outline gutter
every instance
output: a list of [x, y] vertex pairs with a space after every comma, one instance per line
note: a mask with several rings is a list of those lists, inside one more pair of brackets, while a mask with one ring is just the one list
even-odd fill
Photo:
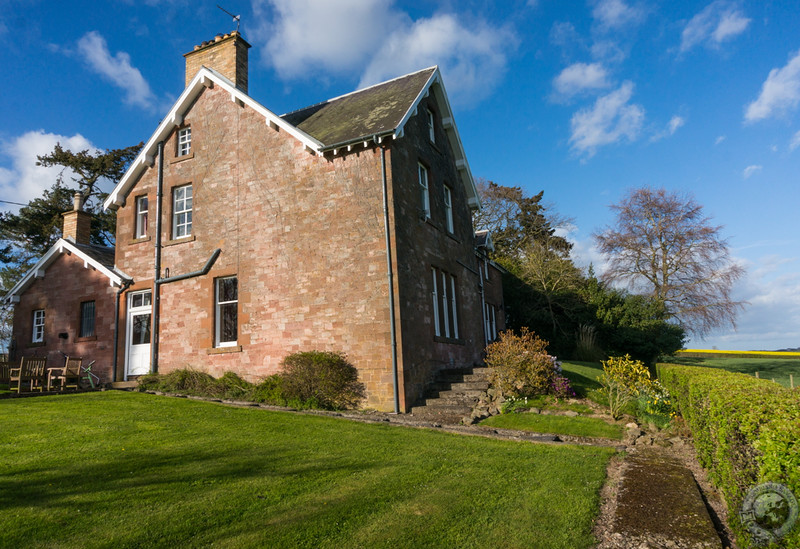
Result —
[[388, 187], [385, 155], [386, 151], [386, 147], [381, 147], [381, 165], [385, 234], [386, 248], [387, 274], [389, 289], [389, 303], [391, 347], [394, 401], [394, 414], [400, 414], [399, 399], [399, 389], [397, 355], [397, 343], [395, 313], [394, 290], [393, 273], [391, 249], [390, 226], [388, 199]]
[[161, 215], [163, 196], [163, 190], [164, 140], [158, 142], [158, 167], [156, 197], [156, 219], [154, 253], [154, 280], [152, 306], [153, 306], [151, 335], [151, 363], [150, 373], [158, 373], [158, 357], [159, 335], [160, 309], [160, 281], [162, 241], [162, 215]]
[[119, 349], [119, 327], [120, 323], [119, 319], [120, 311], [120, 300], [121, 296], [132, 284], [134, 280], [124, 280], [119, 289], [116, 293], [115, 302], [114, 344], [114, 350], [112, 372], [112, 382], [117, 382], [118, 355]]

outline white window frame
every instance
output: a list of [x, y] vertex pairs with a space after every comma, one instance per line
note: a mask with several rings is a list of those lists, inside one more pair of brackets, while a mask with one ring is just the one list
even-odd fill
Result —
[[450, 187], [445, 184], [443, 188], [444, 188], [444, 200], [445, 212], [446, 228], [447, 232], [451, 234], [454, 233], [453, 211], [452, 204], [452, 191]]
[[437, 337], [441, 335], [440, 328], [439, 305], [439, 298], [437, 282], [437, 271], [435, 267], [431, 268], [433, 284], [432, 297], [433, 301], [434, 323], [434, 333]]
[[427, 119], [429, 138], [430, 142], [436, 144], [435, 135], [435, 117], [433, 111], [427, 108]]
[[441, 273], [442, 289], [441, 295], [442, 299], [442, 317], [444, 321], [444, 336], [450, 339], [449, 305], [448, 301], [447, 280], [447, 275], [442, 271]]
[[424, 216], [424, 219], [427, 220], [431, 218], [429, 187], [429, 171], [427, 167], [421, 163], [418, 163], [418, 175], [421, 194], [422, 209], [421, 212]]
[[[215, 318], [215, 347], [232, 347], [238, 345], [238, 280], [236, 276], [216, 278], [214, 286]], [[236, 329], [237, 339], [226, 341], [221, 341], [222, 313], [222, 307], [226, 305], [232, 305], [233, 303], [236, 307]], [[222, 281], [234, 279], [237, 285], [236, 292], [236, 298], [232, 300], [220, 301], [220, 285]]]
[[184, 238], [192, 235], [192, 212], [193, 200], [192, 185], [188, 184], [173, 188], [173, 216], [172, 214], [173, 224], [172, 231], [173, 239]]
[[44, 341], [45, 309], [38, 309], [33, 311], [32, 330], [32, 343], [40, 343]]
[[188, 156], [191, 152], [191, 127], [186, 127], [178, 130], [177, 141], [177, 156]]
[[456, 276], [432, 266], [431, 270], [433, 287], [432, 292], [434, 319], [434, 336], [443, 337], [451, 340], [459, 338], [458, 309], [456, 286]]
[[148, 230], [148, 218], [149, 204], [147, 195], [143, 195], [136, 198], [136, 205], [135, 238], [143, 238], [147, 236]]
[[452, 315], [453, 324], [452, 327], [453, 334], [453, 338], [458, 339], [459, 337], [458, 323], [457, 306], [455, 283], [455, 276], [450, 275], [450, 286], [451, 290], [450, 292]]

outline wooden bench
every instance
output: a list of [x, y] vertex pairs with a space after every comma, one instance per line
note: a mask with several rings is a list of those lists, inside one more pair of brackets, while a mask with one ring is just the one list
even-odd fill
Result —
[[46, 358], [36, 358], [22, 357], [19, 367], [10, 368], [9, 383], [9, 389], [13, 391], [21, 392], [23, 383], [28, 384], [28, 391], [43, 391], [45, 385], [47, 381]]
[[61, 392], [68, 388], [78, 389], [81, 374], [82, 358], [74, 358], [66, 357], [66, 361], [64, 367], [52, 367], [48, 369], [47, 380], [47, 386], [48, 390], [52, 390], [54, 383]]

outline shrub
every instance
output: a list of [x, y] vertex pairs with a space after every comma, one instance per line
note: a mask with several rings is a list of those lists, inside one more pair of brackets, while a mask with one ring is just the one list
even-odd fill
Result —
[[615, 420], [622, 416], [622, 411], [629, 403], [637, 402], [639, 420], [652, 422], [662, 429], [674, 416], [669, 393], [657, 380], [651, 379], [648, 368], [640, 361], [631, 359], [628, 354], [623, 357], [612, 357], [603, 362], [603, 373], [597, 378], [602, 387], [598, 390], [602, 394], [610, 413]]
[[487, 355], [485, 361], [486, 365], [491, 368], [490, 383], [497, 393], [495, 397], [501, 400], [547, 394], [554, 394], [565, 396], [572, 392], [567, 379], [559, 375], [560, 369], [557, 359], [546, 352], [547, 342], [539, 338], [526, 328], [522, 328], [519, 336], [511, 330], [501, 333], [499, 340], [489, 345], [486, 350]]
[[356, 408], [365, 396], [365, 387], [358, 379], [357, 369], [347, 361], [344, 354], [333, 352], [310, 351], [291, 354], [283, 360], [283, 394], [290, 402], [294, 399], [304, 402], [313, 401], [321, 408], [332, 409]]
[[[776, 482], [786, 485], [796, 496], [800, 495], [800, 448], [797, 441], [800, 430], [800, 391], [788, 389], [771, 382], [719, 369], [661, 364], [659, 368], [659, 377], [672, 394], [679, 411], [691, 430], [700, 463], [709, 470], [709, 476], [725, 497], [730, 512], [729, 519], [741, 547], [750, 547], [754, 544], [738, 514], [748, 489], [765, 482]], [[800, 529], [796, 524], [793, 530], [774, 547], [800, 547]]]
[[266, 378], [252, 388], [250, 395], [251, 400], [255, 402], [264, 403], [279, 406], [284, 406], [288, 403], [283, 393], [283, 377], [277, 373]]
[[575, 355], [575, 359], [581, 361], [588, 361], [592, 362], [599, 361], [605, 356], [598, 342], [597, 331], [594, 325], [582, 324], [578, 328], [576, 339]]

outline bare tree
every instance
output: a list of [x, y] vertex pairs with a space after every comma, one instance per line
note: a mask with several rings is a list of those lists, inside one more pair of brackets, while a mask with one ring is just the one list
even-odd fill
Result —
[[626, 282], [633, 289], [646, 292], [664, 304], [668, 318], [676, 320], [689, 331], [702, 337], [714, 329], [726, 325], [735, 326], [736, 317], [745, 302], [734, 301], [731, 296], [732, 286], [746, 271], [731, 260], [726, 239], [721, 236], [722, 227], [713, 225], [693, 197], [661, 189], [642, 188], [629, 191], [619, 204], [610, 206], [617, 214], [616, 224], [594, 235], [598, 248], [611, 263], [603, 278], [606, 282]]

